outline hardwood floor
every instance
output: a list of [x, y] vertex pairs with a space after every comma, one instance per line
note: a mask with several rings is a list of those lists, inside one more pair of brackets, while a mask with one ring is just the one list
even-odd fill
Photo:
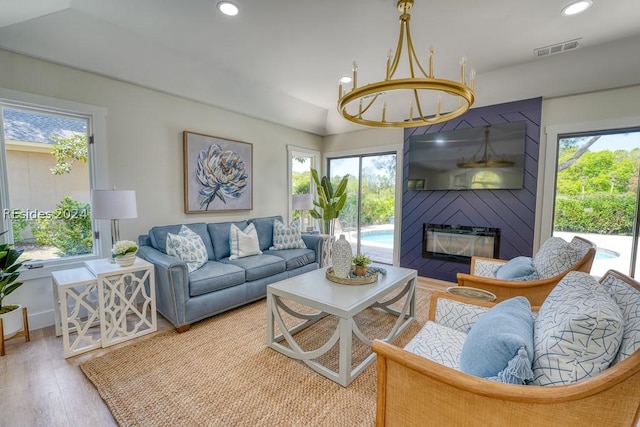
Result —
[[[78, 366], [83, 362], [130, 344], [136, 340], [129, 341], [104, 349], [99, 349], [67, 359], [63, 355], [62, 337], [56, 337], [54, 326], [31, 331], [31, 341], [27, 343], [21, 337], [6, 342], [6, 355], [0, 358], [0, 427], [67, 426], [86, 426], [97, 427], [117, 425], [108, 409], [93, 386], [86, 378]], [[444, 290], [453, 283], [423, 278], [418, 278], [418, 286], [433, 290]], [[169, 329], [173, 326], [159, 315], [158, 318], [158, 333]]]

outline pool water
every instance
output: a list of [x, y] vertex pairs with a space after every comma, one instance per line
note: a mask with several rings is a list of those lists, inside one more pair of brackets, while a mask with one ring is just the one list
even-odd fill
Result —
[[595, 259], [614, 259], [619, 257], [620, 255], [619, 253], [608, 249], [602, 248], [597, 248], [596, 254], [595, 255]]
[[391, 245], [393, 245], [394, 241], [394, 234], [393, 230], [387, 230], [385, 231], [366, 231], [361, 233], [361, 240], [365, 242], [370, 242]]

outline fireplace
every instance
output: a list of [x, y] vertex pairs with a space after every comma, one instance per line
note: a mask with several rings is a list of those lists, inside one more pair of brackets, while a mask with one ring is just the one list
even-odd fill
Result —
[[472, 256], [477, 256], [493, 258], [499, 258], [500, 229], [496, 228], [438, 224], [423, 224], [423, 243], [422, 254], [423, 258], [427, 258], [464, 263], [469, 264]]

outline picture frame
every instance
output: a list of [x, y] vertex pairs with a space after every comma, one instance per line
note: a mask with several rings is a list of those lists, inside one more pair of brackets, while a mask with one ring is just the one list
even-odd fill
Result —
[[253, 202], [253, 144], [241, 141], [232, 140], [188, 131], [183, 131], [184, 205], [185, 213], [198, 213], [243, 210], [251, 210]]

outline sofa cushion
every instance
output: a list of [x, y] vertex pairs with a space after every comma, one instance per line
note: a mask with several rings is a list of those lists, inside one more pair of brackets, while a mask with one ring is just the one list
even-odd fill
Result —
[[286, 270], [289, 271], [294, 270], [300, 267], [316, 262], [316, 258], [315, 251], [310, 249], [303, 249], [271, 250], [263, 252], [263, 253], [279, 257], [285, 260]]
[[542, 245], [536, 254], [533, 259], [533, 265], [540, 279], [544, 279], [556, 276], [566, 271], [579, 261], [582, 257], [576, 247], [567, 242], [563, 239], [559, 237], [551, 237]]
[[[150, 228], [149, 235], [152, 247], [163, 253], [167, 254], [166, 248], [167, 234], [170, 233], [178, 235], [183, 224], [179, 224], [175, 225], [157, 226]], [[213, 244], [209, 233], [207, 230], [207, 225], [203, 223], [193, 223], [185, 225], [191, 230], [200, 236], [207, 251], [208, 259], [213, 260], [214, 256]]]
[[434, 322], [429, 321], [423, 327], [403, 349], [453, 369], [459, 370], [459, 366], [460, 356], [465, 339], [467, 338], [467, 334]]
[[232, 223], [242, 230], [248, 225], [247, 221], [239, 221], [237, 222], [232, 222], [210, 223], [206, 226], [211, 240], [213, 244], [214, 259], [218, 261], [222, 259], [230, 256], [230, 248], [229, 243], [230, 227]]
[[229, 239], [230, 249], [230, 254], [229, 259], [234, 260], [250, 256], [261, 254], [262, 252], [259, 247], [259, 243], [257, 233], [253, 224], [250, 224], [243, 230], [232, 224], [231, 223]]
[[245, 282], [245, 271], [241, 268], [237, 266], [214, 261], [209, 261], [199, 269], [189, 274], [189, 295], [193, 297], [215, 291], [227, 288], [241, 284]]
[[278, 216], [266, 217], [250, 219], [247, 223], [251, 223], [255, 225], [259, 240], [260, 244], [260, 249], [263, 251], [268, 250], [273, 244], [273, 230], [274, 222], [277, 218], [281, 223], [283, 221], [282, 216]]
[[178, 235], [171, 233], [167, 233], [167, 240], [166, 245], [167, 255], [175, 256], [186, 263], [190, 273], [198, 269], [206, 263], [208, 259], [208, 255], [204, 244], [200, 236], [184, 225], [183, 224]]
[[282, 221], [275, 219], [273, 226], [273, 245], [268, 249], [273, 250], [284, 250], [291, 249], [306, 248], [306, 245], [301, 237], [300, 226], [297, 220], [292, 221], [288, 227]]
[[589, 274], [581, 272], [569, 272], [550, 293], [542, 305], [534, 322], [534, 338], [535, 354], [533, 366], [534, 378], [533, 383], [537, 385], [558, 385], [572, 383], [597, 374], [607, 369], [616, 356], [623, 335], [623, 319], [619, 307], [603, 287]]
[[616, 364], [627, 358], [640, 348], [640, 290], [623, 282], [621, 279], [613, 275], [608, 275], [602, 283], [602, 285], [617, 304], [621, 311], [624, 322], [622, 341], [618, 352], [612, 364]]
[[274, 275], [285, 271], [285, 261], [280, 257], [275, 256], [263, 253], [263, 254], [232, 260], [228, 258], [222, 259], [221, 262], [228, 263], [241, 267], [245, 270], [245, 281], [251, 281], [258, 280], [262, 278]]
[[527, 280], [534, 280], [538, 277], [534, 267], [532, 258], [523, 256], [519, 256], [512, 259], [498, 268], [495, 273], [496, 278], [504, 280], [516, 280], [520, 281]]
[[532, 365], [534, 348], [533, 341], [533, 320], [530, 303], [525, 297], [515, 297], [496, 304], [479, 318], [471, 328], [464, 343], [460, 358], [460, 371], [476, 376], [513, 384], [522, 384], [533, 378]]

